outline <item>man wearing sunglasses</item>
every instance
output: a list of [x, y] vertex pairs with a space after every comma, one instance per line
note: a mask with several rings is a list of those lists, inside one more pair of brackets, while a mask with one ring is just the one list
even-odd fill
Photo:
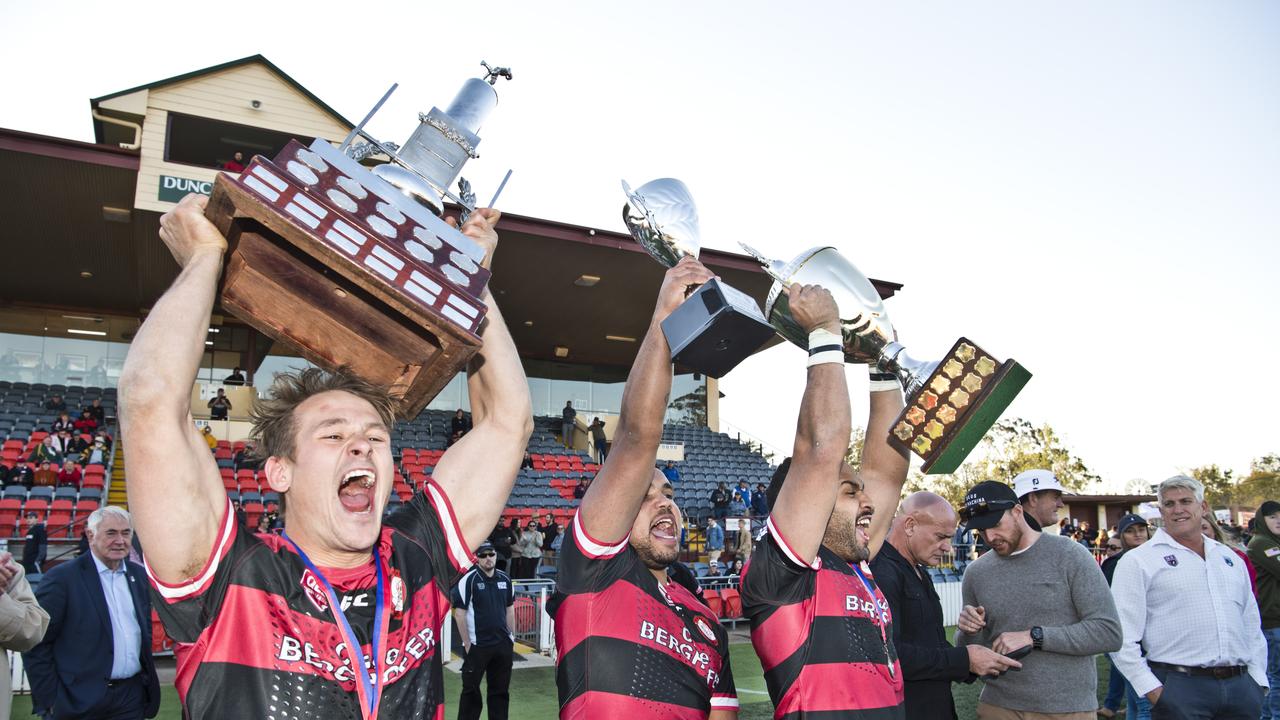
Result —
[[992, 550], [967, 566], [962, 585], [963, 606], [955, 639], [957, 645], [981, 644], [1007, 655], [1031, 646], [1020, 671], [985, 678], [978, 708], [978, 720], [1014, 720], [1036, 712], [1035, 717], [1092, 720], [1097, 710], [1097, 674], [1094, 655], [1119, 650], [1122, 638], [1116, 608], [1099, 567], [1089, 552], [1068, 538], [1031, 529], [1016, 493], [1006, 484], [987, 480], [968, 490], [960, 515], [968, 529], [978, 531]]
[[463, 642], [464, 660], [462, 671], [462, 688], [458, 712], [458, 720], [478, 720], [484, 704], [480, 691], [480, 681], [487, 675], [488, 720], [505, 720], [508, 716], [510, 677], [513, 663], [514, 591], [511, 577], [496, 569], [497, 553], [493, 545], [485, 541], [476, 551], [476, 565], [458, 581], [451, 595], [454, 616]]

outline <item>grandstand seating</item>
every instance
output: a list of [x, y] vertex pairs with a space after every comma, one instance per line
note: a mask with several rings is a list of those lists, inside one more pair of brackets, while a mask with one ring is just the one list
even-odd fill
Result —
[[[96, 397], [101, 399], [107, 421], [106, 430], [115, 435], [116, 388], [86, 387], [0, 381], [0, 463], [11, 469], [25, 459], [48, 434], [49, 428], [58, 415], [57, 411], [45, 409], [44, 403], [54, 393], [61, 394], [73, 416]], [[74, 539], [79, 537], [90, 513], [99, 506], [106, 481], [106, 468], [99, 463], [85, 466], [81, 487], [34, 487], [30, 491], [20, 485], [6, 487], [0, 497], [0, 538], [8, 539], [20, 535], [22, 528], [21, 517], [28, 512], [36, 512], [47, 523], [50, 539]]]

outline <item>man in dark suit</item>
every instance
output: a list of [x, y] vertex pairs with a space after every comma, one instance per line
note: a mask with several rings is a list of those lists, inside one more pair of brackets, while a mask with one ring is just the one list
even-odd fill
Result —
[[132, 533], [130, 514], [117, 506], [106, 506], [91, 513], [86, 530], [91, 552], [46, 572], [35, 594], [50, 617], [49, 628], [42, 642], [23, 656], [31, 684], [34, 714], [49, 719], [137, 720], [156, 717], [161, 693], [152, 656], [151, 609], [143, 567], [128, 560]]

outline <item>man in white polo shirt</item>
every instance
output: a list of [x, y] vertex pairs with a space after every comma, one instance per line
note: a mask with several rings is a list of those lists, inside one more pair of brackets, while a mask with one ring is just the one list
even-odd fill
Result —
[[1064, 507], [1063, 498], [1064, 494], [1069, 494], [1051, 471], [1042, 469], [1026, 470], [1015, 477], [1012, 484], [1022, 506], [1027, 524], [1035, 531], [1046, 529], [1053, 531], [1058, 521], [1058, 512]]
[[1152, 704], [1152, 718], [1214, 718], [1218, 720], [1253, 720], [1259, 716], [1266, 687], [1267, 650], [1258, 609], [1244, 563], [1230, 548], [1200, 534], [1201, 519], [1208, 511], [1201, 483], [1187, 476], [1175, 476], [1161, 483], [1157, 493], [1163, 525], [1148, 542], [1125, 553], [1116, 567], [1112, 588], [1123, 631], [1123, 646], [1111, 657], [1138, 694], [1145, 695]]

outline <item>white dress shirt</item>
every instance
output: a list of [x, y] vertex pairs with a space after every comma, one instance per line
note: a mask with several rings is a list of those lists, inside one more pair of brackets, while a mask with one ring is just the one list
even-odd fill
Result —
[[1123, 631], [1123, 645], [1111, 658], [1140, 696], [1162, 686], [1148, 665], [1148, 661], [1188, 666], [1247, 666], [1249, 674], [1261, 687], [1267, 687], [1267, 645], [1261, 630], [1259, 613], [1244, 560], [1228, 547], [1206, 537], [1204, 544], [1205, 558], [1179, 543], [1160, 528], [1148, 542], [1125, 553], [1118, 562], [1111, 587]]
[[130, 588], [132, 578], [127, 574], [125, 561], [121, 561], [115, 570], [108, 568], [96, 555], [92, 555], [109, 611], [113, 643], [113, 655], [110, 679], [127, 679], [141, 672], [140, 652], [142, 636]]

